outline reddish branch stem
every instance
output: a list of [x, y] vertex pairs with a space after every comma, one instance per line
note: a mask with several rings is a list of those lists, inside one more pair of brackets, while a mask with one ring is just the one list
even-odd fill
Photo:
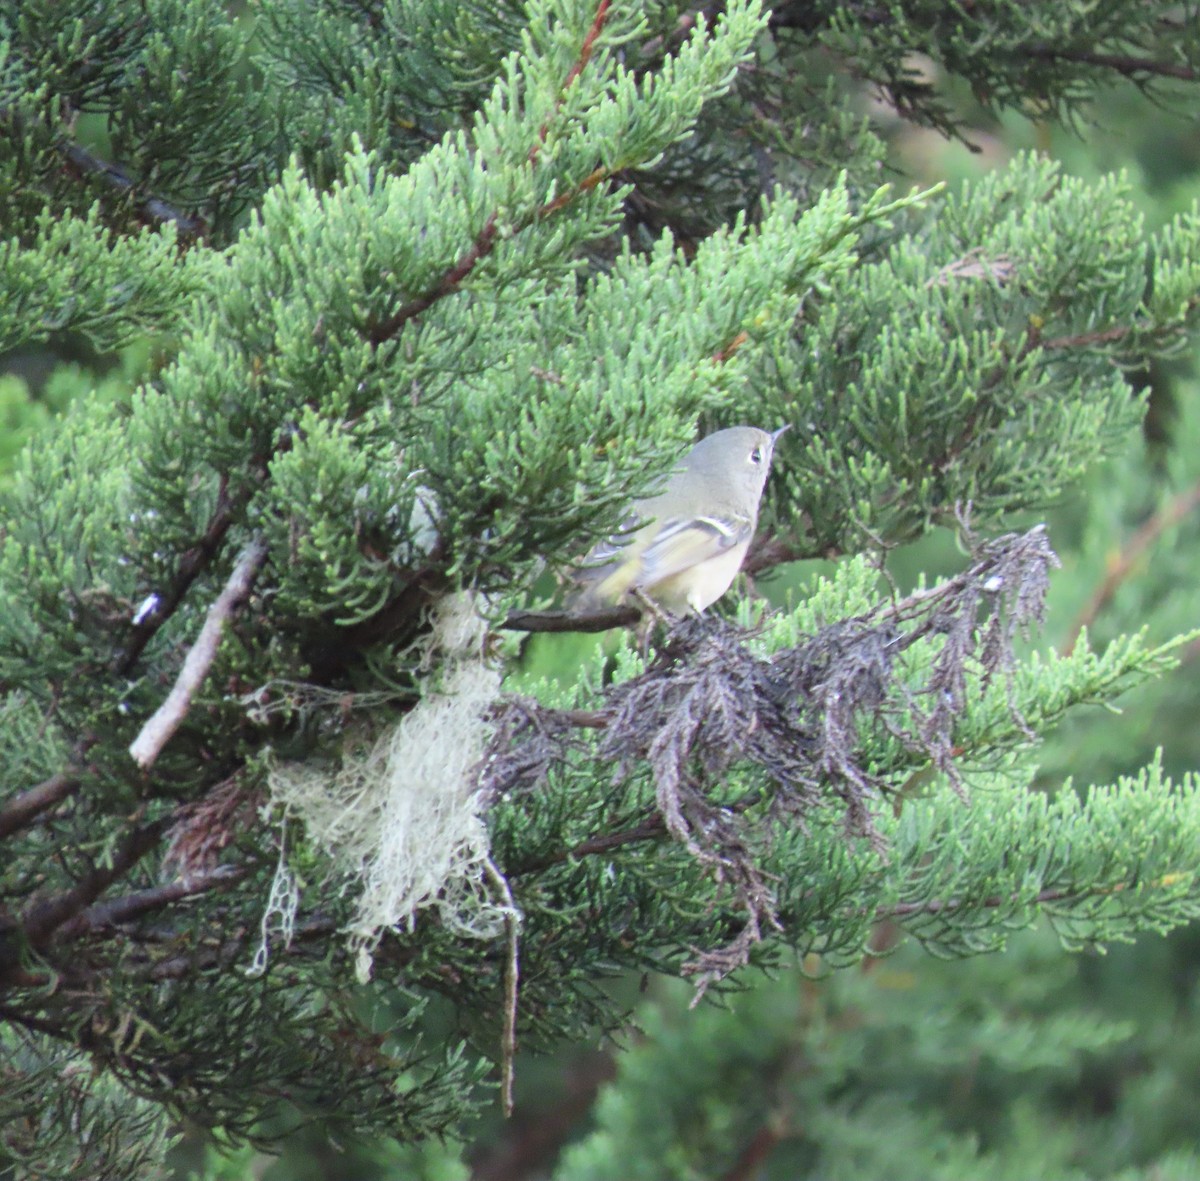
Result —
[[529, 632], [578, 632], [583, 633], [598, 632], [617, 627], [631, 626], [641, 620], [642, 614], [638, 607], [623, 605], [594, 611], [547, 611], [543, 612], [515, 611], [509, 613], [502, 625], [505, 629]]
[[1109, 328], [1080, 334], [1063, 336], [1046, 340], [1034, 340], [1032, 344], [1045, 350], [1057, 350], [1087, 347], [1095, 345], [1116, 343], [1123, 339], [1134, 331], [1134, 325], [1117, 325]]
[[[1028, 341], [1027, 350], [1038, 347], [1044, 350], [1057, 350], [1088, 347], [1099, 345], [1118, 343], [1138, 330], [1138, 324], [1122, 324], [1079, 334], [1062, 336], [1043, 341], [1035, 335]], [[1186, 301], [1186, 312], [1193, 312], [1200, 304], [1200, 295], [1194, 295]]]
[[594, 51], [596, 43], [606, 21], [610, 6], [610, 0], [600, 0], [593, 22], [581, 45], [579, 56], [563, 82], [561, 89], [564, 93], [576, 80], [590, 61]]
[[541, 872], [555, 865], [592, 855], [603, 854], [626, 845], [661, 839], [666, 833], [666, 823], [660, 814], [654, 814], [633, 828], [612, 833], [601, 834], [587, 839], [568, 849], [562, 850], [507, 872], [510, 878]]
[[[498, 211], [493, 211], [469, 247], [430, 289], [407, 302], [388, 318], [368, 329], [367, 338], [373, 347], [377, 347], [396, 336], [407, 323], [437, 302], [454, 292], [495, 249], [499, 230]], [[579, 54], [560, 88], [560, 97], [574, 83], [593, 56], [596, 44], [607, 18], [611, 0], [600, 0], [592, 24], [581, 45]], [[604, 169], [596, 169], [577, 185], [565, 191], [521, 221], [516, 228], [521, 230], [556, 212], [603, 181], [609, 175]], [[549, 130], [548, 121], [539, 130], [528, 157], [531, 163], [536, 159]]]
[[[580, 75], [592, 57], [596, 42], [605, 24], [610, 6], [610, 0], [600, 0], [593, 22], [581, 45], [580, 52], [560, 88], [560, 96], [555, 109], [561, 108], [563, 95]], [[529, 157], [530, 163], [535, 160], [548, 133], [549, 120], [540, 127], [534, 146], [530, 150]]]
[[369, 342], [376, 347], [395, 336], [407, 322], [428, 309], [431, 305], [455, 291], [464, 279], [470, 275], [481, 260], [490, 255], [494, 249], [497, 230], [497, 214], [493, 212], [470, 247], [430, 290], [405, 304], [389, 318], [369, 331]]
[[724, 347], [713, 354], [712, 360], [718, 364], [722, 364], [730, 359], [749, 339], [748, 333], [742, 329]]
[[1144, 522], [1132, 535], [1117, 556], [1109, 562], [1105, 576], [1079, 614], [1062, 649], [1064, 655], [1069, 656], [1073, 651], [1082, 631], [1092, 625], [1114, 596], [1119, 588], [1141, 563], [1147, 552], [1165, 531], [1179, 524], [1200, 506], [1200, 481], [1176, 496]]

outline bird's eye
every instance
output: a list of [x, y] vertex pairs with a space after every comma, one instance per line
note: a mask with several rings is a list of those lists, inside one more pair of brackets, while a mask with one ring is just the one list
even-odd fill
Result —
[[764, 456], [763, 449], [760, 447], [755, 447], [750, 454], [750, 460], [753, 464], [757, 465], [762, 463]]

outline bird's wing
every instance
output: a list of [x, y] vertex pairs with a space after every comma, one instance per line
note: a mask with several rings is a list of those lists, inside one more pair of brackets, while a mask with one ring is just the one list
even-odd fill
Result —
[[620, 557], [625, 556], [622, 552], [633, 543], [637, 527], [642, 521], [638, 513], [632, 511], [621, 523], [618, 532], [599, 542], [590, 550], [579, 565], [582, 570], [589, 571], [602, 568]]
[[743, 517], [721, 515], [669, 519], [661, 522], [652, 540], [641, 555], [641, 570], [637, 579], [638, 586], [650, 587], [750, 541], [754, 530], [754, 522]]
[[621, 531], [596, 544], [577, 565], [573, 574], [575, 590], [568, 598], [567, 607], [577, 610], [589, 609], [619, 601], [637, 580], [640, 567], [639, 562], [625, 560], [636, 554], [637, 542], [636, 528], [641, 519], [635, 511], [622, 522]]

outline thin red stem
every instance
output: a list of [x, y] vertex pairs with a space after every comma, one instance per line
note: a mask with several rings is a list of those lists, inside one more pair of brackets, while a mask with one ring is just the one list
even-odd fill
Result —
[[[404, 304], [392, 315], [369, 330], [368, 337], [372, 346], [377, 347], [398, 334], [404, 325], [443, 298], [455, 292], [463, 281], [471, 275], [480, 262], [493, 252], [497, 244], [498, 212], [494, 210], [470, 246], [432, 288]], [[580, 51], [560, 89], [559, 106], [566, 91], [580, 75], [591, 59], [611, 6], [611, 0], [600, 0], [591, 27], [581, 43]], [[523, 228], [556, 212], [606, 179], [608, 173], [602, 169], [596, 169], [574, 188], [567, 190], [542, 206], [518, 228]], [[531, 163], [535, 161], [549, 130], [548, 120], [539, 130], [528, 158]]]

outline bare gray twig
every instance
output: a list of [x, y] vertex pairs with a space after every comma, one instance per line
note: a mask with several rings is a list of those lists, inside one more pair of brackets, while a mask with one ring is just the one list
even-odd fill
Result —
[[221, 593], [209, 609], [201, 632], [186, 658], [170, 694], [144, 726], [130, 747], [130, 754], [143, 770], [149, 768], [186, 716], [194, 694], [204, 679], [215, 658], [227, 620], [248, 594], [267, 553], [265, 543], [256, 539], [247, 545]]

